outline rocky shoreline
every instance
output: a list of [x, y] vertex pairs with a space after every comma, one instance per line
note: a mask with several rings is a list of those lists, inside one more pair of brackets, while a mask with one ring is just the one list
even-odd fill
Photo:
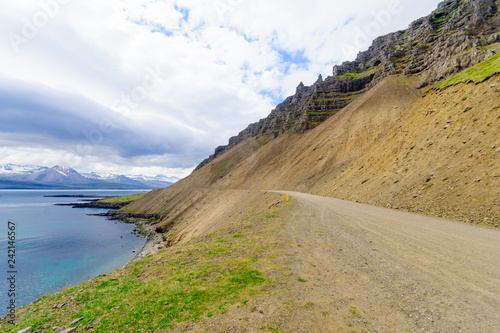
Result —
[[135, 261], [157, 252], [166, 247], [161, 236], [155, 229], [151, 227], [153, 221], [160, 217], [156, 215], [138, 214], [132, 214], [115, 210], [111, 210], [105, 213], [93, 214], [90, 215], [107, 217], [108, 220], [113, 220], [120, 221], [124, 223], [133, 224], [137, 226], [136, 232], [148, 238], [144, 246], [131, 261]]
[[[125, 207], [129, 203], [118, 202], [108, 203], [104, 202], [100, 202], [101, 198], [97, 199], [87, 199], [82, 202], [70, 203], [59, 203], [54, 205], [61, 206], [70, 206], [74, 208], [108, 209], [108, 212], [104, 213], [88, 214], [88, 215], [105, 217], [109, 220], [114, 220], [129, 224], [134, 224], [138, 227], [133, 230], [133, 233], [137, 233], [142, 235], [147, 238], [147, 241], [143, 247], [135, 256], [131, 261], [138, 260], [156, 252], [165, 247], [163, 240], [159, 233], [151, 227], [153, 221], [159, 219], [160, 216], [148, 214], [134, 214], [118, 211], [121, 208]], [[76, 198], [87, 198], [90, 196], [85, 196], [72, 196]]]
[[115, 202], [111, 203], [107, 203], [99, 202], [100, 199], [95, 199], [91, 200], [85, 200], [84, 202], [78, 203], [59, 203], [54, 205], [59, 206], [70, 206], [73, 208], [83, 208], [104, 209], [112, 209], [114, 210], [119, 209], [127, 205], [125, 204], [127, 203]]

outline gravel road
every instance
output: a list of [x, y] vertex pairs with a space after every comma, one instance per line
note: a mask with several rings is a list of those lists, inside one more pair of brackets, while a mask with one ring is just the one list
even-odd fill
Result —
[[499, 230], [354, 203], [335, 199], [294, 192], [286, 192], [299, 202], [299, 207], [287, 225], [296, 252], [295, 271], [300, 271], [305, 278], [321, 281], [322, 286], [297, 295], [297, 299], [312, 302], [341, 313], [349, 310], [352, 316], [344, 319], [352, 322], [353, 326], [364, 327], [364, 331], [379, 332], [500, 332], [500, 234]]

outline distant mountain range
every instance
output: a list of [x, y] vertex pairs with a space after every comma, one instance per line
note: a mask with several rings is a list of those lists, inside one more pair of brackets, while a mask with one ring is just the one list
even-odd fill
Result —
[[129, 175], [103, 174], [95, 172], [82, 174], [73, 169], [60, 166], [49, 167], [32, 165], [21, 165], [7, 164], [5, 165], [0, 165], [0, 189], [139, 189], [162, 188], [167, 187], [176, 182], [179, 178], [159, 175], [155, 177], [151, 177], [140, 175]]

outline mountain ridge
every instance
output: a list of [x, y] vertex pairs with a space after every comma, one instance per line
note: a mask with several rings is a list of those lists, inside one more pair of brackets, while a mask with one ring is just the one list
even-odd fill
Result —
[[216, 147], [215, 152], [197, 166], [195, 172], [234, 146], [252, 137], [262, 137], [266, 143], [288, 131], [303, 133], [317, 126], [345, 107], [383, 79], [391, 75], [416, 76], [422, 81], [416, 87], [424, 88], [449, 77], [490, 57], [500, 50], [500, 23], [499, 0], [448, 0], [440, 3], [437, 9], [430, 14], [411, 23], [407, 29], [376, 38], [368, 50], [359, 53], [355, 61], [347, 61], [333, 68], [333, 75], [324, 79], [320, 76], [312, 86], [307, 87], [301, 82], [298, 86], [294, 95], [287, 98], [272, 111], [268, 117], [250, 125], [236, 136], [229, 139], [228, 145]]

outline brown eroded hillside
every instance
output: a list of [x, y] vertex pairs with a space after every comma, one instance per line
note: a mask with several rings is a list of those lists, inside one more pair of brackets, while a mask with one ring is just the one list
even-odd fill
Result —
[[[169, 188], [156, 191], [137, 202], [130, 208], [133, 212], [158, 213], [163, 217], [157, 222], [163, 232], [170, 229], [170, 225], [177, 225], [177, 230], [191, 230], [186, 221], [201, 207], [202, 201], [193, 199], [205, 192], [213, 200], [220, 200], [232, 206], [246, 198], [232, 196], [234, 202], [220, 195], [224, 189], [241, 190], [293, 190], [317, 194], [480, 224], [499, 226], [500, 150], [500, 77], [496, 76], [480, 84], [462, 83], [443, 90], [430, 90], [422, 96], [412, 80], [394, 76], [386, 79], [340, 112], [316, 128], [303, 134], [290, 133], [265, 144], [254, 138], [243, 142], [201, 169]], [[167, 208], [173, 201], [175, 214]], [[209, 207], [214, 201], [205, 201]]]
[[315, 193], [382, 206], [401, 209], [425, 214], [498, 227], [500, 221], [500, 78], [497, 76], [481, 84], [462, 84], [451, 87], [442, 92], [431, 90], [422, 98], [416, 101], [407, 113], [394, 126], [388, 133], [367, 149], [358, 157], [344, 167], [342, 171], [331, 174], [324, 184], [319, 183], [314, 185], [311, 190]]
[[[379, 84], [343, 110], [316, 128], [302, 135], [285, 135], [273, 141], [245, 160], [229, 174], [218, 181], [217, 185], [222, 184], [226, 187], [232, 187], [261, 189], [271, 187], [275, 189], [291, 189], [306, 192], [310, 191], [313, 187], [323, 183], [330, 175], [342, 170], [346, 164], [358, 158], [364, 150], [368, 149], [390, 130], [408, 110], [413, 102], [419, 98], [419, 93], [406, 81], [397, 77], [390, 77]], [[216, 166], [217, 161], [208, 167]]]

